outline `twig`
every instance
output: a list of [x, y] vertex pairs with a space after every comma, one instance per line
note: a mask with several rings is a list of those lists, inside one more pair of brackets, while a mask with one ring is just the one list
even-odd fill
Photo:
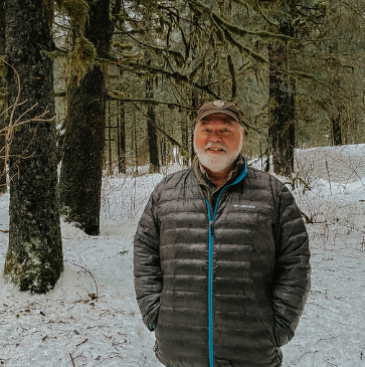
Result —
[[73, 366], [74, 367], [76, 367], [75, 364], [74, 360], [71, 353], [69, 353]]
[[[39, 121], [38, 123], [34, 130], [32, 139], [31, 140], [25, 149], [20, 156], [18, 160], [14, 163], [12, 167], [10, 167], [6, 173], [10, 173], [10, 172], [13, 168], [17, 168], [17, 165], [20, 160], [28, 149], [35, 138], [36, 134], [39, 125]], [[13, 175], [13, 176], [14, 177], [16, 174]]]
[[98, 296], [98, 286], [96, 281], [93, 275], [89, 270], [84, 267], [80, 265], [70, 261], [66, 259], [64, 259], [64, 261], [69, 263], [75, 266], [77, 266], [81, 268], [89, 274], [93, 280], [96, 288], [95, 299], [97, 303], [99, 297]]
[[300, 211], [302, 216], [304, 216], [305, 220], [307, 224], [313, 224], [313, 218], [314, 217], [310, 218], [302, 211]]
[[332, 196], [331, 180], [330, 177], [328, 162], [327, 159], [327, 155], [326, 158], [326, 167], [328, 175], [330, 190]]
[[88, 340], [89, 339], [85, 339], [84, 341], [76, 345], [77, 347], [87, 342]]
[[309, 353], [313, 353], [313, 354], [319, 351], [317, 350], [313, 352], [309, 351], [305, 352], [298, 360], [299, 363], [300, 360], [305, 354]]
[[[14, 121], [15, 112], [18, 107], [23, 105], [28, 101], [19, 102], [21, 91], [20, 76], [16, 69], [3, 58], [1, 56], [0, 58], [1, 61], [12, 69], [15, 75], [17, 82], [17, 95], [14, 104], [4, 110], [0, 115], [0, 117], [6, 113], [11, 110], [8, 126], [0, 130], [0, 132], [5, 131], [5, 134], [0, 134], [5, 136], [5, 141], [4, 152], [5, 154], [3, 159], [7, 162], [9, 158], [9, 147], [13, 139], [14, 135], [14, 128], [20, 125], [24, 124], [28, 122], [38, 122], [38, 123], [34, 130], [33, 136], [30, 142], [19, 158], [12, 167], [11, 166], [7, 172], [5, 164], [1, 177], [10, 172], [13, 167], [16, 168], [19, 161], [27, 150], [33, 141], [35, 137], [38, 126], [40, 122], [52, 121], [56, 118], [54, 117], [51, 119], [43, 119], [44, 116], [50, 112], [46, 109], [42, 114], [24, 121], [20, 121], [26, 114], [34, 109], [38, 104], [38, 102], [29, 108], [17, 118], [15, 122]], [[11, 179], [5, 184], [9, 183], [15, 175], [12, 175]]]
[[316, 343], [316, 345], [319, 341], [323, 341], [330, 340], [336, 338], [338, 338], [333, 336], [331, 338], [323, 339], [319, 339]]

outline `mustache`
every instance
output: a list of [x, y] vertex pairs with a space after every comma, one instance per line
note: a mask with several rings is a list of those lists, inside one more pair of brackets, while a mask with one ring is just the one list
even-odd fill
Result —
[[209, 143], [205, 145], [203, 149], [205, 150], [209, 148], [217, 148], [221, 149], [226, 150], [228, 149], [227, 145], [223, 143], [217, 143], [209, 142]]

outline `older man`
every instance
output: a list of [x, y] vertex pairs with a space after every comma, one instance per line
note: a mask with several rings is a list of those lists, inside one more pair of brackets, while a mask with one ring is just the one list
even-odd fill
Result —
[[304, 307], [310, 287], [310, 256], [307, 233], [299, 211], [291, 194], [286, 186], [269, 174], [248, 167], [244, 158], [240, 153], [244, 138], [244, 132], [237, 109], [231, 102], [215, 101], [203, 105], [199, 111], [194, 136], [194, 145], [197, 155], [193, 163], [193, 168], [169, 175], [154, 190], [140, 221], [135, 238], [134, 249], [134, 270], [137, 298], [144, 322], [150, 331], [155, 330], [156, 342], [154, 350], [161, 363], [169, 367], [274, 367], [282, 365], [281, 347], [292, 339]]

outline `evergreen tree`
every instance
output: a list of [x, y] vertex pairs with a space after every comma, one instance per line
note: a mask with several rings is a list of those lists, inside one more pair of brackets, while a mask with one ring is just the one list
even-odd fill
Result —
[[[284, 72], [289, 72], [289, 61], [288, 48], [281, 44], [276, 44], [270, 43], [269, 48], [270, 76], [269, 77], [269, 137], [271, 145], [271, 151], [273, 162], [273, 169], [275, 173], [285, 176], [290, 176], [294, 169], [295, 122], [295, 81], [289, 75]], [[284, 35], [293, 38], [294, 36], [294, 29], [291, 23], [291, 19], [285, 19], [280, 21], [279, 32]]]
[[[107, 58], [109, 54], [112, 30], [110, 26], [110, 0], [92, 1], [87, 1], [88, 9], [88, 19], [85, 25], [85, 31], [78, 34], [71, 61], [72, 65], [71, 69], [72, 73], [67, 90], [67, 112], [62, 164], [60, 182], [60, 198], [65, 214], [65, 220], [74, 222], [89, 235], [98, 235], [100, 231], [100, 201], [103, 157], [107, 92], [105, 78], [105, 73], [101, 63], [96, 61], [96, 57]], [[74, 17], [78, 14], [70, 14]]]
[[[350, 61], [352, 57], [360, 58], [362, 42], [358, 28], [350, 40], [351, 24], [356, 24], [354, 15], [349, 17], [340, 1], [327, 2], [312, 0], [273, 1], [269, 3], [256, 0], [243, 2], [231, 1], [195, 0], [168, 2], [140, 0], [119, 6], [118, 11], [112, 12], [111, 21], [115, 27], [113, 47], [107, 58], [110, 64], [121, 69], [119, 85], [115, 91], [109, 90], [109, 98], [120, 100], [125, 111], [130, 111], [135, 105], [137, 118], [133, 146], [126, 140], [124, 146], [131, 150], [142, 148], [138, 152], [139, 162], [156, 160], [151, 169], [166, 157], [166, 142], [178, 147], [186, 160], [188, 149], [193, 156], [192, 135], [197, 109], [207, 100], [222, 98], [236, 102], [250, 138], [246, 141], [244, 149], [248, 156], [273, 153], [275, 172], [289, 176], [293, 169], [293, 155], [296, 142], [294, 130], [300, 131], [299, 139], [302, 143], [305, 136], [311, 136], [311, 142], [326, 142], [331, 134], [331, 116], [339, 117], [343, 142], [360, 138], [361, 134], [352, 134], [350, 125], [360, 132], [363, 115], [359, 101], [362, 73], [361, 68]], [[350, 0], [347, 7], [361, 14], [360, 0]], [[339, 44], [338, 52], [328, 51], [338, 40]], [[134, 129], [133, 124], [129, 124], [127, 112], [125, 124]], [[337, 72], [339, 78], [338, 83], [333, 82]], [[356, 51], [354, 46], [358, 41], [359, 45]]]
[[[6, 48], [5, 31], [5, 2], [0, 0], [0, 56], [5, 57]], [[3, 110], [7, 107], [7, 96], [6, 79], [6, 75], [2, 75], [0, 78], [0, 109]], [[6, 164], [5, 159], [0, 159], [0, 193], [3, 193], [7, 191], [6, 180], [6, 173], [5, 175]], [[0, 135], [0, 156], [4, 156], [5, 146], [5, 134]], [[5, 127], [5, 115], [0, 118], [0, 130]], [[4, 64], [2, 69], [6, 72], [7, 69]]]
[[[44, 293], [54, 286], [63, 269], [63, 258], [58, 206], [56, 195], [57, 175], [55, 149], [55, 123], [45, 122], [24, 124], [16, 131], [10, 147], [12, 173], [18, 173], [10, 182], [10, 224], [9, 245], [6, 257], [4, 272], [5, 276], [19, 286], [20, 290], [40, 293]], [[48, 109], [48, 118], [54, 117], [54, 101], [52, 61], [44, 54], [53, 51], [54, 46], [50, 30], [48, 5], [42, 0], [23, 1], [19, 0], [9, 0], [6, 4], [6, 52], [10, 63], [19, 73], [21, 82], [20, 97], [18, 101], [18, 87], [14, 73], [10, 72], [8, 77], [9, 105], [16, 104], [13, 117], [14, 121], [24, 114], [29, 115], [28, 109], [34, 106], [30, 113], [40, 115]], [[20, 104], [21, 100], [27, 100], [27, 103]]]
[[[148, 105], [147, 116], [148, 136], [150, 161], [149, 172], [152, 173], [159, 173], [160, 164], [159, 161], [159, 154], [157, 136], [155, 107], [152, 105]], [[146, 99], [154, 99], [154, 92], [153, 77], [147, 79], [146, 84]]]

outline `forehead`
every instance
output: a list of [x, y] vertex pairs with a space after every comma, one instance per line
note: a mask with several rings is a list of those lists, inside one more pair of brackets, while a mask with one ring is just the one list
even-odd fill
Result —
[[198, 121], [200, 125], [205, 125], [213, 123], [215, 124], [219, 123], [223, 124], [234, 125], [235, 123], [239, 124], [234, 118], [226, 114], [219, 113], [213, 114], [212, 114], [205, 117]]

